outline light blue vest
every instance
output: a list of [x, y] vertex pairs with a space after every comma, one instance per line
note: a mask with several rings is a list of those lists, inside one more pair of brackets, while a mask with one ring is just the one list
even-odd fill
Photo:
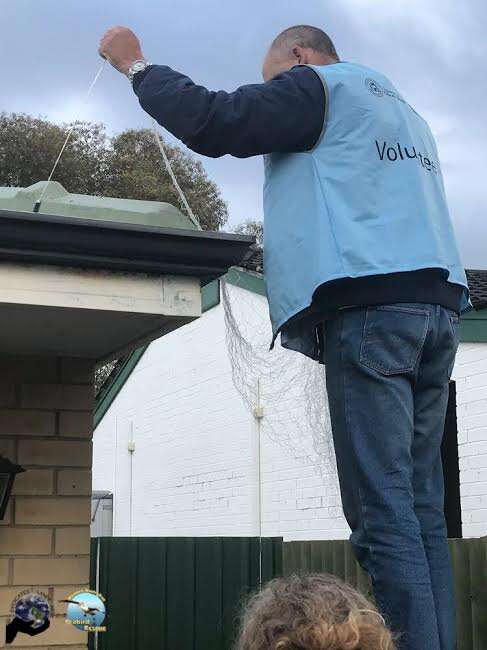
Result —
[[265, 278], [274, 338], [281, 332], [281, 344], [315, 358], [317, 354], [316, 328], [296, 318], [290, 325], [289, 320], [310, 306], [314, 291], [323, 283], [336, 279], [435, 268], [441, 268], [448, 272], [448, 281], [465, 287], [462, 310], [470, 309], [467, 280], [460, 258], [448, 210], [435, 140], [427, 124], [404, 99], [385, 76], [364, 66], [344, 62], [326, 66], [312, 67], [323, 81], [326, 97], [326, 115], [322, 136], [313, 151], [293, 154], [271, 154], [265, 158], [266, 179], [264, 193], [265, 228], [264, 233]]

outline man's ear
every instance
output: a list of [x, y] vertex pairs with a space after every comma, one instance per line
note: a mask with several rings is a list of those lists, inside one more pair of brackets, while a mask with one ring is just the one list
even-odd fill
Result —
[[293, 56], [297, 59], [298, 63], [299, 64], [303, 63], [303, 51], [301, 47], [299, 46], [294, 46], [292, 50], [292, 52]]

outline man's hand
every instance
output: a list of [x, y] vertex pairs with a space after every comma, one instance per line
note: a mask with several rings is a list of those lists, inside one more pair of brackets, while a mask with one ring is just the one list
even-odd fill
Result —
[[101, 40], [99, 48], [99, 52], [102, 57], [107, 59], [114, 67], [122, 73], [127, 74], [129, 69], [133, 62], [144, 58], [139, 40], [131, 29], [124, 27], [118, 26], [108, 30]]

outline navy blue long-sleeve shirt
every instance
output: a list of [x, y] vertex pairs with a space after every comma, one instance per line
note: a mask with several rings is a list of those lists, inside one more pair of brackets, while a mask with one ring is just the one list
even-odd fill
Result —
[[[320, 139], [324, 124], [326, 99], [323, 85], [318, 75], [309, 67], [297, 66], [266, 83], [243, 86], [230, 93], [222, 91], [214, 92], [194, 83], [190, 78], [166, 66], [154, 65], [135, 75], [133, 85], [142, 108], [160, 124], [195, 152], [214, 158], [229, 154], [241, 158], [271, 153], [292, 153], [310, 151]], [[363, 278], [346, 278], [326, 283], [316, 290], [310, 310], [321, 314], [335, 311], [344, 306], [381, 304], [399, 302], [420, 302], [440, 304], [456, 311], [460, 310], [461, 288], [447, 282], [438, 268], [418, 271], [371, 276]]]
[[195, 83], [186, 76], [166, 66], [154, 65], [135, 75], [133, 86], [143, 109], [191, 150], [210, 157], [218, 157], [228, 154], [241, 158], [275, 152], [290, 153], [310, 150], [314, 147], [322, 131], [325, 113], [325, 95], [323, 86], [318, 76], [312, 69], [305, 67], [296, 67], [266, 83], [242, 86], [232, 93], [221, 91], [215, 92]]

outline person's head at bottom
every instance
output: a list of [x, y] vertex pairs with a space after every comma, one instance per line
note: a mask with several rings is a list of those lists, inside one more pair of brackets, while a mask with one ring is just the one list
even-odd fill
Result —
[[243, 614], [240, 633], [235, 650], [396, 650], [392, 635], [374, 605], [351, 587], [334, 577], [322, 573], [302, 576], [292, 576], [276, 579], [267, 584], [262, 591], [251, 598]]

